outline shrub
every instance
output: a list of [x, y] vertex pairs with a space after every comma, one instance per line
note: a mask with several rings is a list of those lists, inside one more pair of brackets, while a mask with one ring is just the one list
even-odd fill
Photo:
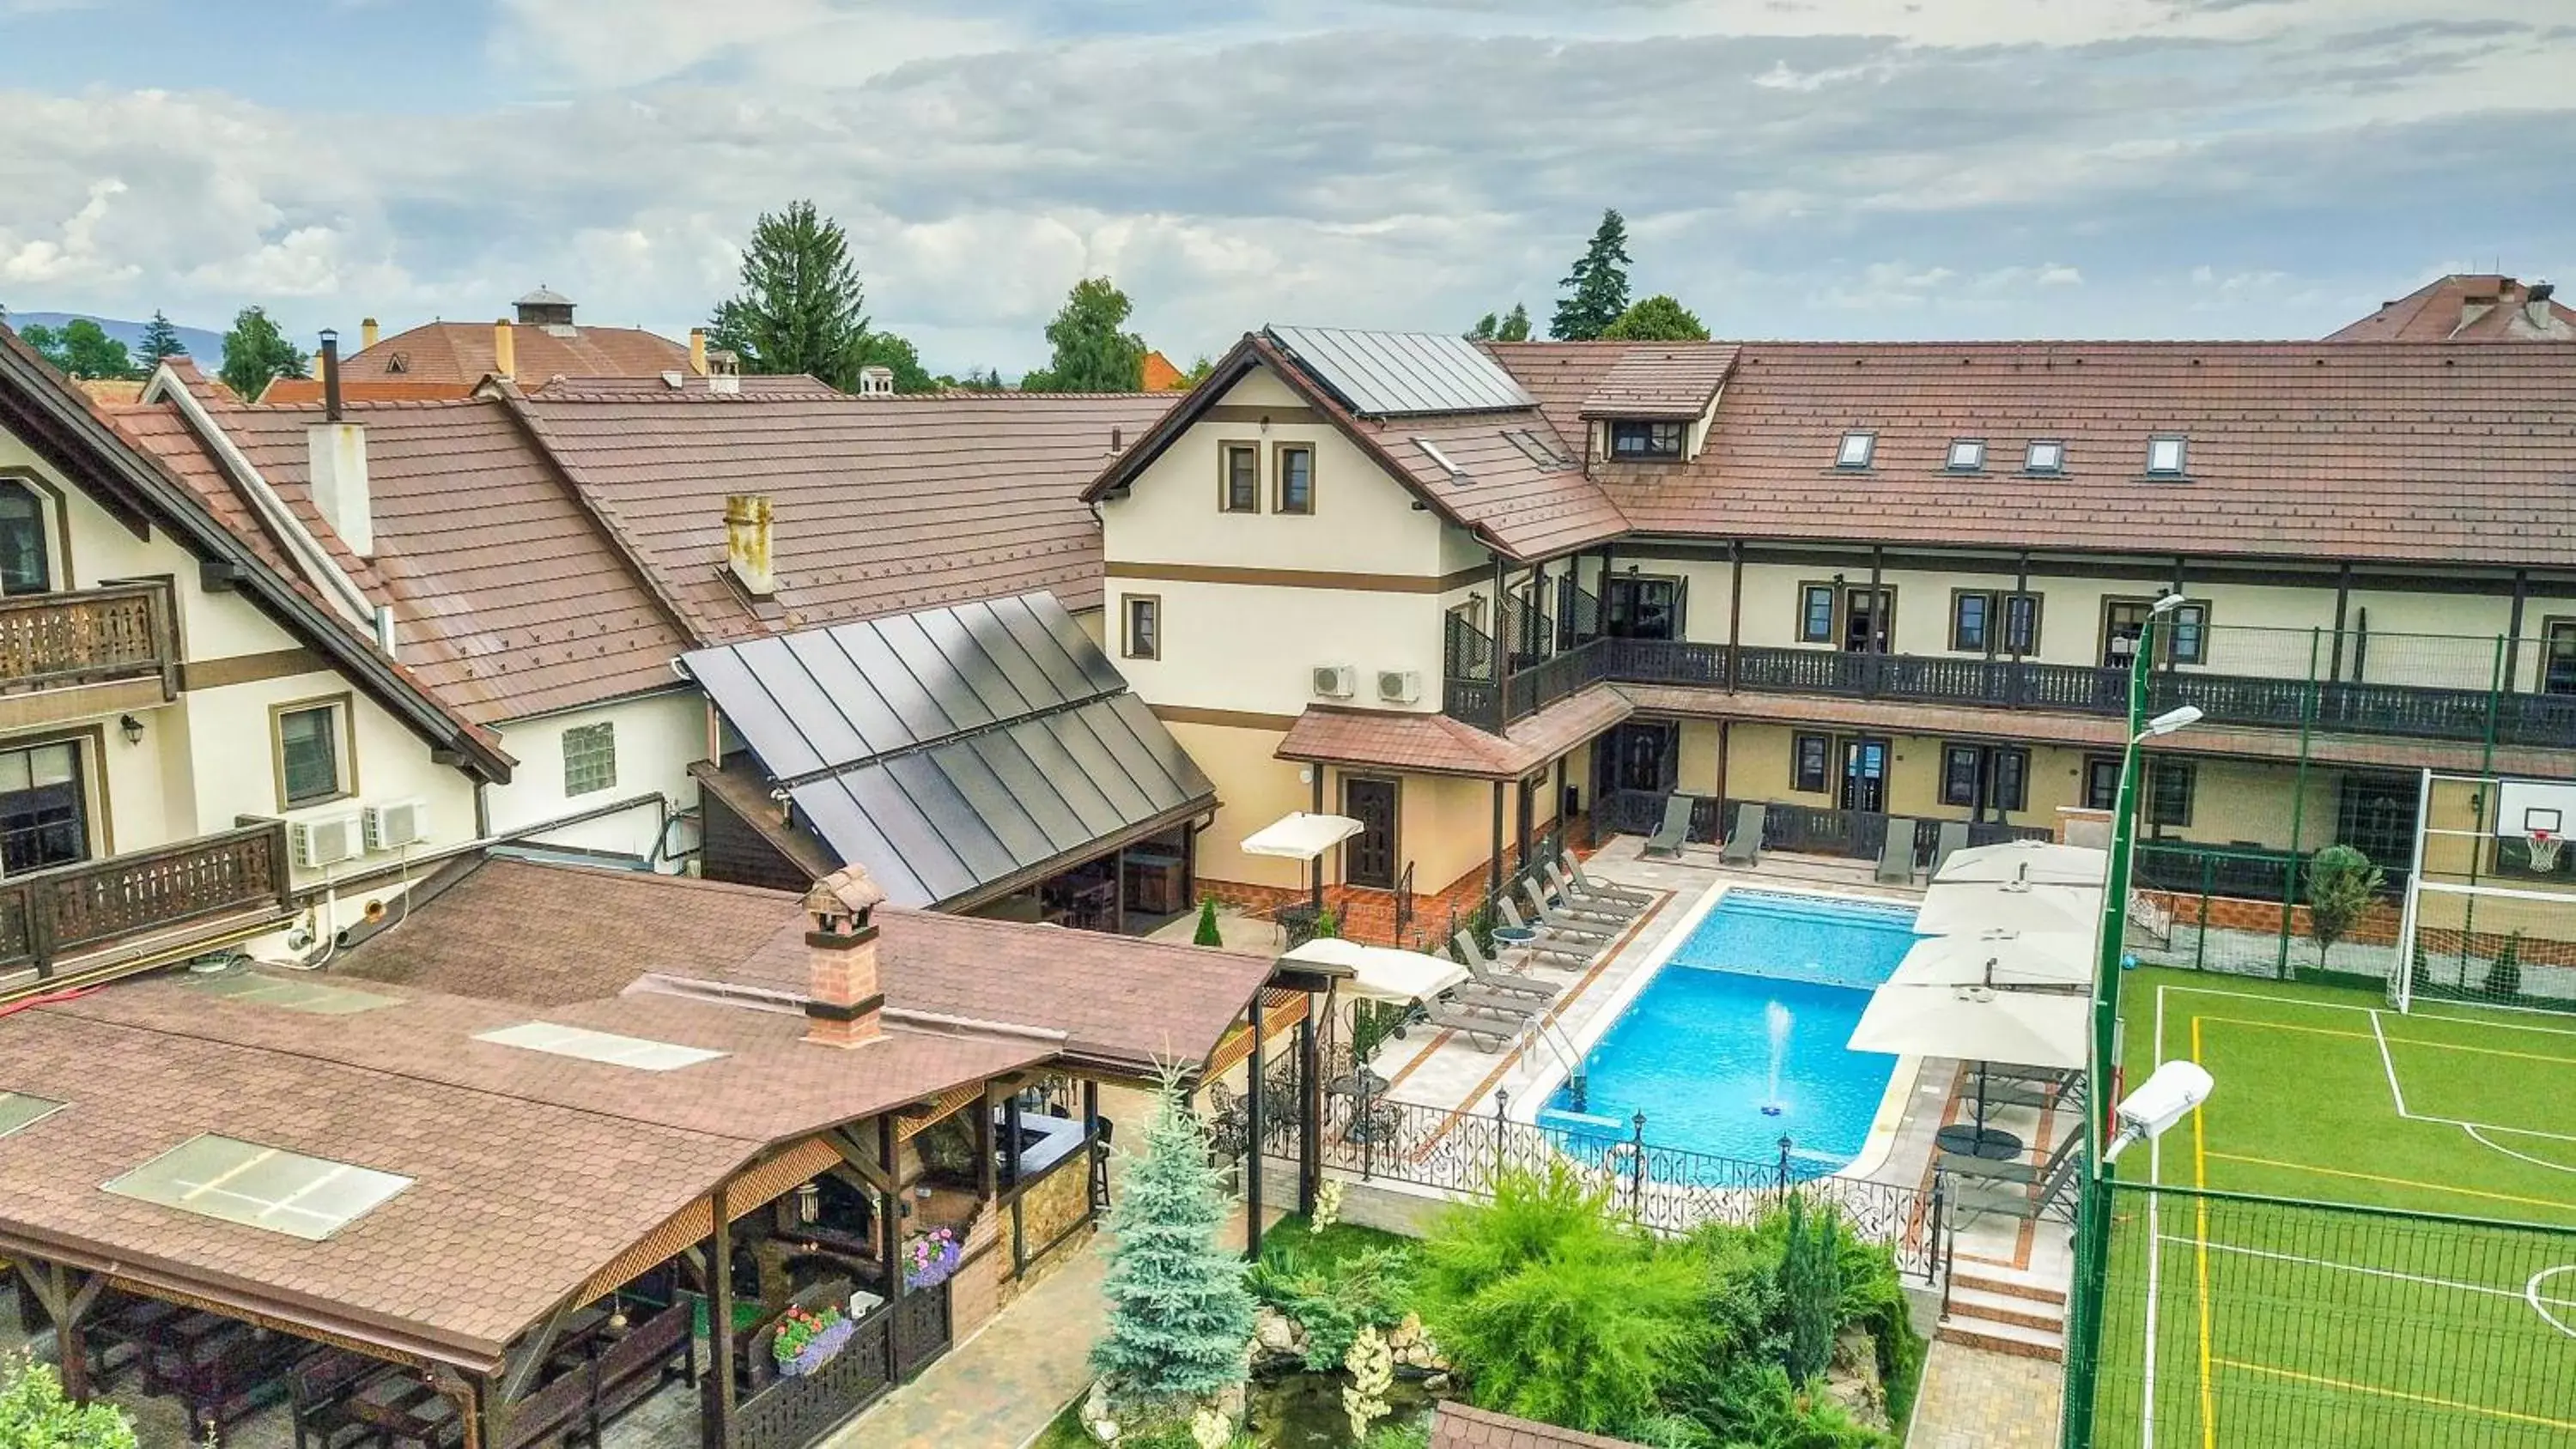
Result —
[[1412, 1286], [1407, 1253], [1383, 1246], [1336, 1255], [1311, 1252], [1293, 1243], [1268, 1244], [1246, 1279], [1257, 1300], [1280, 1311], [1306, 1331], [1305, 1368], [1324, 1372], [1340, 1365], [1362, 1328], [1388, 1328], [1402, 1321]]
[[1202, 898], [1192, 944], [1203, 947], [1220, 947], [1224, 944], [1218, 922], [1217, 903], [1213, 895]]
[[1837, 1326], [1843, 1311], [1838, 1219], [1830, 1212], [1809, 1215], [1803, 1194], [1793, 1194], [1788, 1198], [1786, 1240], [1778, 1277], [1788, 1333], [1782, 1362], [1792, 1380], [1802, 1384], [1822, 1373], [1830, 1361]]
[[137, 1449], [138, 1440], [130, 1422], [120, 1411], [107, 1404], [76, 1405], [66, 1399], [54, 1368], [25, 1356], [0, 1360], [0, 1445], [33, 1449]]
[[2485, 991], [2495, 997], [2509, 1001], [2521, 994], [2522, 974], [2519, 957], [2522, 934], [2518, 929], [2509, 935], [2490, 967], [2485, 980]]
[[2319, 946], [2319, 966], [2323, 967], [2332, 945], [2349, 933], [2385, 886], [2384, 872], [2355, 847], [2338, 843], [2319, 850], [2306, 866], [2306, 881], [2311, 935]]

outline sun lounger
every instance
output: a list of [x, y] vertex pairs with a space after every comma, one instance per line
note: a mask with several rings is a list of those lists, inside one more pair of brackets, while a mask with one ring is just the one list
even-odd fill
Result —
[[1443, 994], [1445, 999], [1460, 1009], [1477, 1013], [1525, 1020], [1545, 1009], [1547, 1003], [1522, 995], [1490, 991], [1465, 982]]
[[1522, 884], [1523, 893], [1540, 925], [1559, 934], [1596, 942], [1607, 942], [1616, 935], [1619, 923], [1603, 920], [1593, 915], [1550, 903], [1536, 882], [1525, 880]]
[[1658, 898], [1655, 893], [1616, 885], [1595, 880], [1587, 874], [1578, 858], [1570, 851], [1559, 851], [1558, 862], [1566, 876], [1587, 894], [1608, 900], [1626, 901], [1641, 906], [1651, 905]]
[[1545, 884], [1535, 877], [1522, 880], [1524, 891], [1543, 913], [1549, 913], [1590, 929], [1615, 931], [1632, 919], [1635, 913], [1625, 908], [1608, 904], [1588, 902], [1556, 889], [1552, 877]]
[[1552, 1001], [1559, 993], [1560, 988], [1543, 982], [1508, 975], [1479, 949], [1472, 931], [1460, 930], [1454, 939], [1458, 959], [1462, 961], [1476, 985], [1487, 991], [1526, 996], [1542, 1001]]
[[1520, 1024], [1507, 1025], [1497, 1018], [1474, 1016], [1436, 1001], [1423, 1003], [1427, 1019], [1433, 1025], [1465, 1036], [1481, 1051], [1489, 1053], [1514, 1039], [1522, 1028]]
[[[1587, 965], [1605, 942], [1588, 937], [1567, 936], [1540, 929], [1522, 948], [1537, 957], [1560, 959], [1576, 966]], [[1517, 929], [1531, 929], [1506, 895], [1497, 901], [1497, 906], [1507, 925]]]
[[1885, 833], [1876, 866], [1875, 879], [1881, 883], [1910, 884], [1912, 880], [1915, 850], [1915, 821], [1905, 817], [1890, 817], [1886, 822]]
[[1695, 797], [1677, 793], [1666, 799], [1661, 825], [1643, 845], [1642, 854], [1648, 857], [1678, 857], [1687, 838], [1691, 815], [1696, 802]]
[[1937, 881], [1941, 869], [1953, 853], [1968, 846], [1970, 836], [1968, 824], [1961, 822], [1941, 822], [1938, 827], [1935, 852], [1931, 865], [1930, 877]]
[[1601, 896], [1586, 890], [1569, 878], [1555, 862], [1549, 861], [1543, 867], [1543, 872], [1561, 900], [1607, 919], [1624, 922], [1634, 918], [1644, 910], [1644, 903], [1623, 898]]
[[2030, 1186], [2043, 1183], [2069, 1161], [2083, 1134], [2071, 1131], [2059, 1143], [2046, 1160], [2035, 1163], [2026, 1158], [1996, 1160], [1943, 1150], [1939, 1151], [1939, 1166], [1957, 1179]]
[[1759, 802], [1739, 804], [1735, 828], [1721, 847], [1720, 860], [1722, 864], [1749, 866], [1757, 865], [1760, 857], [1767, 807]]

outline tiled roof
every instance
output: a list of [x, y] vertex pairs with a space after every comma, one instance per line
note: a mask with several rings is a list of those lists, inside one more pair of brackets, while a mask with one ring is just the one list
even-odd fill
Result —
[[1504, 780], [1517, 779], [1625, 719], [1634, 709], [1627, 697], [1612, 686], [1596, 684], [1517, 722], [1500, 737], [1443, 714], [1309, 706], [1291, 726], [1275, 751], [1276, 758]]
[[[1930, 542], [2193, 555], [2564, 566], [2576, 560], [2576, 350], [2538, 347], [2243, 343], [1981, 343], [1975, 344], [1745, 344], [1701, 456], [1685, 466], [1616, 469], [1601, 485], [1640, 533], [1846, 542]], [[2146, 476], [2148, 437], [2169, 432], [2188, 436], [2184, 479]], [[1873, 467], [1849, 473], [1832, 466], [1846, 429], [1878, 433]], [[1945, 472], [1946, 445], [1959, 436], [1986, 440], [1986, 470], [1976, 477]], [[2031, 439], [2059, 439], [2067, 449], [2061, 476], [2025, 475], [2023, 450]]]
[[1142, 363], [1142, 389], [1148, 392], [1185, 391], [1190, 385], [1182, 371], [1159, 351], [1147, 351]]
[[[512, 328], [515, 376], [532, 380], [557, 376], [654, 376], [665, 370], [690, 368], [688, 345], [636, 328], [578, 326], [564, 336], [545, 326], [513, 324]], [[354, 382], [380, 379], [475, 384], [496, 370], [493, 322], [434, 322], [380, 339], [376, 345], [344, 357], [344, 379]]]
[[1581, 413], [1584, 418], [1696, 418], [1705, 412], [1733, 367], [1738, 349], [1730, 344], [1706, 343], [1625, 344], [1617, 361], [1601, 377], [1583, 403]]
[[1584, 407], [1631, 349], [1662, 345], [1591, 341], [1570, 342], [1487, 343], [1484, 347], [1528, 390], [1559, 435], [1575, 444], [1577, 458], [1581, 458], [1581, 441], [1588, 435]]
[[[705, 643], [1046, 588], [1075, 610], [1099, 605], [1102, 569], [1098, 525], [1079, 497], [1083, 486], [1112, 453], [1113, 438], [1140, 435], [1172, 406], [1172, 395], [986, 394], [895, 398], [576, 394], [547, 392], [524, 403], [545, 445]], [[734, 493], [767, 493], [775, 507], [776, 599], [757, 610], [724, 575], [724, 499]]]
[[[342, 386], [343, 401], [347, 403], [413, 402], [460, 399], [471, 395], [476, 385], [474, 381], [422, 380], [405, 377], [357, 379], [344, 376]], [[272, 379], [256, 399], [261, 406], [318, 405], [325, 400], [324, 382], [316, 378], [280, 377]]]
[[1457, 1401], [1444, 1401], [1437, 1408], [1429, 1443], [1430, 1449], [1638, 1449], [1632, 1443], [1516, 1418], [1476, 1408]]
[[2330, 342], [2404, 341], [2576, 341], [2576, 311], [2552, 299], [2544, 304], [2545, 321], [2535, 322], [2527, 310], [2530, 289], [2516, 279], [2495, 274], [2451, 275], [2440, 278], [2404, 297], [2384, 303], [2379, 310], [2328, 335]]
[[[659, 397], [678, 392], [705, 394], [713, 391], [708, 377], [680, 371], [635, 376], [550, 376], [530, 381], [523, 369], [522, 390], [532, 397], [563, 395], [599, 396], [612, 395]], [[735, 375], [730, 385], [736, 395], [771, 396], [800, 396], [827, 400], [849, 396], [807, 374]]]

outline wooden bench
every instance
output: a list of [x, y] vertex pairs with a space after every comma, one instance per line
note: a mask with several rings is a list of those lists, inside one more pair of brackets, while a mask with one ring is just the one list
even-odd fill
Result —
[[587, 1434], [594, 1445], [607, 1423], [654, 1392], [672, 1377], [675, 1369], [692, 1389], [697, 1383], [692, 1306], [685, 1304], [660, 1311], [608, 1345], [591, 1362], [592, 1391]]

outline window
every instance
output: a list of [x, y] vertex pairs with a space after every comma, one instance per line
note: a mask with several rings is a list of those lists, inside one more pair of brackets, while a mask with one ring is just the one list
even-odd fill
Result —
[[2541, 681], [2542, 692], [2560, 695], [2576, 695], [2576, 619], [2549, 619], [2544, 624], [2544, 651]]
[[1221, 471], [1220, 511], [1251, 513], [1260, 512], [1259, 465], [1259, 447], [1251, 443], [1225, 443], [1220, 445]]
[[1278, 447], [1276, 457], [1277, 489], [1275, 511], [1284, 514], [1311, 515], [1314, 511], [1314, 451], [1311, 446], [1300, 444], [1283, 444]]
[[63, 1103], [34, 1095], [0, 1091], [0, 1138], [21, 1130], [61, 1109]]
[[1979, 747], [1963, 745], [1944, 746], [1941, 791], [1941, 804], [1974, 808], [1978, 803], [1982, 752]]
[[2039, 636], [2039, 599], [2037, 595], [2026, 593], [2009, 593], [2002, 596], [2002, 629], [2001, 652], [2018, 656], [2037, 652]]
[[2026, 809], [2029, 756], [2027, 750], [1953, 744], [1943, 746], [1941, 804], [2009, 813]]
[[2190, 762], [2159, 758], [2149, 761], [2145, 765], [2146, 821], [2152, 827], [2187, 827], [2191, 824], [2193, 798], [2196, 782], [2196, 765]]
[[2027, 446], [2025, 458], [2025, 472], [2035, 474], [2056, 474], [2064, 471], [2065, 445], [2059, 440], [2033, 440]]
[[89, 854], [85, 791], [82, 778], [80, 745], [70, 740], [0, 752], [0, 872], [14, 875], [83, 861]]
[[1139, 659], [1160, 659], [1159, 598], [1155, 596], [1124, 595], [1122, 653], [1124, 657]]
[[206, 1133], [196, 1136], [103, 1186], [106, 1192], [216, 1219], [261, 1228], [313, 1241], [323, 1240], [412, 1185], [410, 1178]]
[[1951, 650], [1962, 653], [2025, 655], [2036, 652], [2038, 635], [2038, 597], [2033, 594], [1976, 590], [1954, 592]]
[[2180, 435], [2159, 435], [2151, 438], [2148, 447], [2146, 472], [2151, 476], [2176, 477], [2183, 475], [2186, 461], [2186, 439]]
[[2122, 762], [2118, 757], [2092, 756], [2084, 761], [2084, 804], [2086, 809], [2109, 812], [2117, 809], [2117, 791]]
[[[2175, 606], [2155, 622], [2156, 665], [2207, 665], [2209, 605], [2194, 601]], [[2114, 599], [2104, 601], [2103, 667], [2128, 668], [2134, 661], [2138, 640], [2154, 610], [2152, 602], [2139, 599]]]
[[1684, 454], [1688, 424], [1678, 421], [1621, 420], [1610, 423], [1611, 455], [1621, 461], [1680, 459]]
[[1947, 470], [1953, 472], [1972, 473], [1981, 471], [1984, 465], [1986, 445], [1982, 439], [1953, 439], [1949, 445], [1946, 464]]
[[21, 482], [0, 480], [0, 593], [12, 596], [45, 592], [50, 588], [50, 570], [43, 509], [36, 491]]
[[2029, 756], [2027, 751], [2018, 749], [1998, 749], [1993, 752], [1989, 805], [1998, 812], [2016, 812], [2027, 809], [2027, 783], [2029, 771]]
[[273, 712], [277, 754], [277, 781], [282, 808], [292, 809], [327, 801], [351, 792], [344, 775], [343, 725], [345, 702], [336, 701], [280, 707]]
[[615, 739], [613, 721], [567, 728], [562, 735], [564, 794], [568, 797], [613, 788], [617, 782]]
[[1954, 593], [1954, 609], [1951, 647], [1954, 652], [1983, 653], [1988, 649], [1991, 636], [1990, 628], [1994, 597], [1991, 593], [1962, 591]]
[[1875, 433], [1866, 431], [1849, 431], [1842, 435], [1835, 466], [1844, 469], [1865, 469], [1870, 467], [1874, 451]]
[[190, 977], [186, 984], [204, 995], [313, 1015], [349, 1015], [399, 1004], [401, 997], [244, 970], [236, 970], [203, 977]]
[[1827, 787], [1830, 741], [1825, 735], [1797, 734], [1792, 739], [1793, 765], [1791, 790], [1802, 793], [1823, 793]]
[[2203, 604], [2185, 604], [2175, 608], [2166, 617], [2160, 632], [2164, 635], [2164, 653], [2169, 664], [2201, 665], [2206, 663], [2206, 638], [2207, 606]]
[[1800, 586], [1798, 640], [1802, 643], [1830, 643], [1834, 641], [1835, 589], [1830, 584], [1805, 584]]

